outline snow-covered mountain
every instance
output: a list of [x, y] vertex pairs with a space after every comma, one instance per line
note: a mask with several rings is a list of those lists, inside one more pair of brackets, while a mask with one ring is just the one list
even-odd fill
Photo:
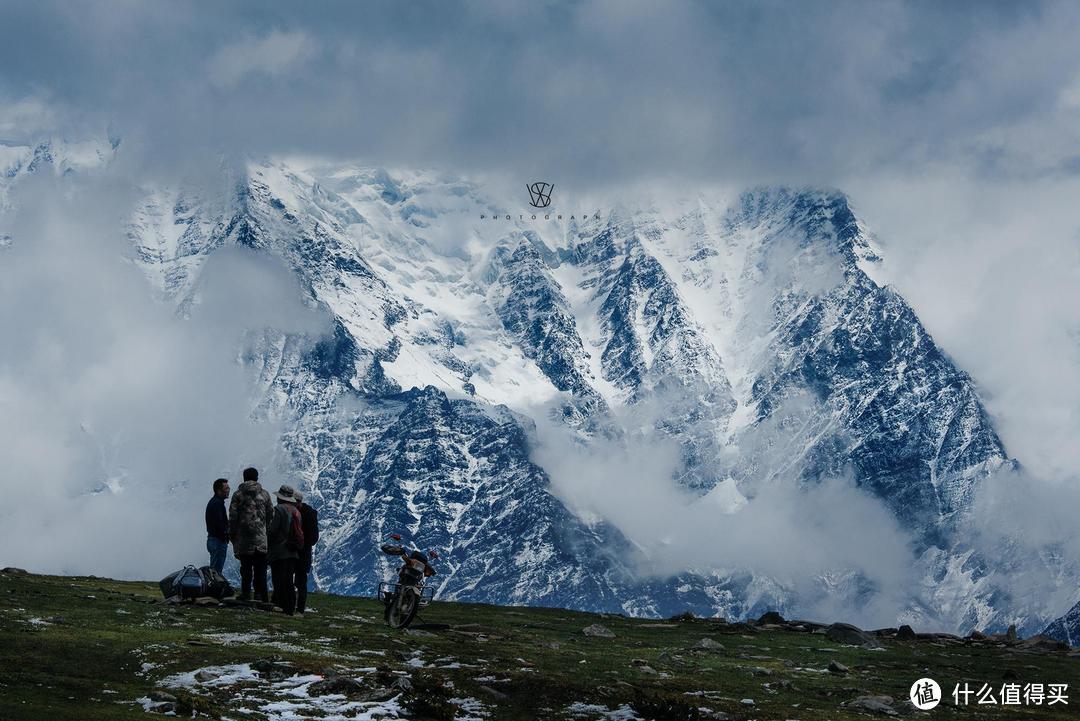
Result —
[[1062, 641], [1072, 646], [1080, 646], [1080, 603], [1078, 603], [1065, 614], [1048, 625], [1041, 633], [1052, 638]]
[[[993, 583], [985, 562], [956, 536], [986, 475], [1013, 466], [981, 403], [972, 380], [935, 344], [903, 297], [877, 279], [880, 257], [872, 238], [840, 192], [768, 187], [726, 198], [703, 195], [671, 203], [615, 206], [557, 221], [506, 215], [508, 200], [481, 183], [435, 173], [269, 160], [238, 171], [224, 193], [149, 187], [127, 230], [138, 262], [161, 294], [183, 313], [199, 302], [199, 272], [217, 249], [237, 245], [264, 251], [288, 264], [310, 299], [330, 317], [334, 332], [319, 340], [254, 328], [243, 357], [260, 378], [259, 414], [286, 421], [283, 444], [300, 486], [320, 509], [326, 528], [315, 571], [323, 588], [367, 594], [389, 569], [376, 547], [390, 532], [402, 530], [443, 556], [437, 590], [446, 598], [657, 614], [686, 610], [732, 616], [801, 606], [791, 588], [746, 568], [689, 569], [673, 578], [643, 578], [634, 559], [641, 550], [604, 518], [580, 517], [551, 491], [549, 475], [531, 453], [536, 423], [558, 423], [584, 447], [595, 441], [632, 443], [640, 429], [623, 427], [621, 410], [659, 406], [664, 412], [634, 416], [679, 445], [681, 460], [672, 477], [691, 495], [721, 499], [729, 512], [775, 483], [803, 487], [844, 473], [884, 503], [912, 539], [924, 585], [913, 590], [907, 618], [968, 627], [999, 628], [1018, 617], [1041, 627], [1049, 619], [1030, 609], [1018, 611]], [[874, 590], [855, 579], [846, 585], [851, 602]]]

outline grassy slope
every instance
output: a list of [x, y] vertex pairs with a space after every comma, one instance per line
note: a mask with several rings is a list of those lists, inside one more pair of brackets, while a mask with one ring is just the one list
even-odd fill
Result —
[[[1069, 683], [1070, 707], [954, 708], [950, 701], [919, 718], [1080, 718], [1080, 658], [1062, 653], [1018, 653], [1004, 648], [887, 641], [885, 653], [840, 646], [817, 634], [755, 629], [700, 620], [669, 624], [548, 609], [436, 603], [424, 613], [424, 622], [452, 626], [417, 636], [389, 630], [381, 623], [381, 606], [372, 600], [314, 594], [309, 604], [318, 612], [298, 619], [261, 611], [162, 605], [155, 585], [87, 578], [0, 574], [0, 719], [7, 721], [73, 719], [148, 719], [135, 699], [146, 696], [164, 676], [213, 665], [246, 663], [276, 655], [293, 662], [299, 672], [321, 672], [334, 665], [344, 670], [374, 666], [409, 672], [415, 683], [453, 681], [454, 695], [478, 698], [495, 719], [572, 718], [565, 710], [573, 702], [595, 703], [614, 709], [643, 693], [728, 713], [732, 719], [833, 719], [866, 718], [840, 705], [862, 694], [883, 694], [905, 699], [913, 679], [925, 675], [938, 679], [948, 696], [956, 680], [999, 685], [1006, 668], [1016, 673], [1018, 682]], [[223, 689], [202, 698], [178, 694], [210, 717], [262, 719], [263, 713], [237, 715], [235, 689]], [[296, 647], [287, 651], [252, 642], [226, 644], [208, 643], [207, 634], [265, 632]], [[409, 653], [418, 650], [426, 664], [450, 665], [452, 659], [478, 668], [415, 669], [408, 665]], [[722, 643], [722, 653], [688, 653], [684, 651], [707, 636]], [[823, 669], [833, 658], [852, 669], [847, 676], [800, 671], [796, 667]], [[616, 633], [615, 639], [585, 637], [581, 630], [597, 621]], [[687, 691], [712, 691], [707, 699], [685, 696]], [[375, 672], [352, 674], [374, 685]], [[633, 665], [637, 658], [667, 678]], [[478, 683], [474, 678], [493, 675], [500, 680]], [[756, 700], [753, 709], [739, 703], [743, 697]], [[140, 670], [146, 661], [162, 664], [147, 671]], [[29, 623], [31, 618], [45, 619], [50, 625]], [[498, 689], [503, 699], [479, 686]]]

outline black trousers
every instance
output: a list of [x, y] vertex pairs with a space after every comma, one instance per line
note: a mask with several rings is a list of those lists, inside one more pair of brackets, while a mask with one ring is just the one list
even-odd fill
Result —
[[266, 565], [266, 553], [254, 553], [239, 555], [241, 578], [241, 594], [246, 598], [252, 590], [254, 584], [254, 599], [264, 602], [268, 601]]
[[312, 566], [312, 553], [311, 548], [306, 548], [301, 554], [296, 564], [294, 576], [294, 585], [296, 589], [296, 607], [297, 611], [302, 612], [306, 609], [306, 603], [308, 588], [308, 579]]
[[296, 608], [296, 590], [293, 584], [297, 559], [292, 558], [276, 559], [270, 563], [274, 590], [274, 603], [282, 608], [287, 615], [294, 615]]

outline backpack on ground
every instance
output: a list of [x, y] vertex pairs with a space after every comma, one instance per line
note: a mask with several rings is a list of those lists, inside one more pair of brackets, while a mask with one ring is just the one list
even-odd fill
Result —
[[291, 551], [299, 553], [304, 549], [305, 545], [302, 518], [298, 509], [292, 506], [289, 507], [290, 521], [290, 527], [286, 542], [286, 547]]
[[203, 582], [204, 591], [202, 595], [210, 596], [219, 600], [234, 596], [234, 590], [229, 581], [217, 570], [209, 566], [204, 566], [199, 569]]
[[179, 597], [184, 599], [195, 598], [205, 595], [204, 580], [200, 570], [191, 564], [182, 569], [167, 576], [159, 582], [159, 586], [165, 598]]

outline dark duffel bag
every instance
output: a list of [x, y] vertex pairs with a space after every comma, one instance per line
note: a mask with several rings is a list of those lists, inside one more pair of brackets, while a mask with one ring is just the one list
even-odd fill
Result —
[[212, 597], [220, 600], [230, 597], [234, 595], [234, 590], [229, 581], [218, 571], [209, 566], [204, 566], [199, 569], [203, 582], [203, 595]]

